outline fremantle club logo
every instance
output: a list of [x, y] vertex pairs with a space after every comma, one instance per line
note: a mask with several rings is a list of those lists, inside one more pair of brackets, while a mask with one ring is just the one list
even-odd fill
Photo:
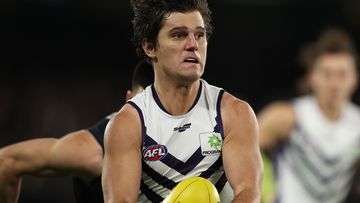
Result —
[[168, 151], [166, 147], [166, 146], [158, 144], [159, 145], [153, 145], [146, 147], [143, 151], [143, 159], [146, 161], [155, 161], [159, 160], [163, 158], [167, 155]]
[[210, 132], [208, 133], [203, 133], [199, 134], [200, 139], [201, 151], [203, 156], [218, 155], [222, 154], [221, 153], [222, 143], [222, 138], [220, 133], [214, 132]]

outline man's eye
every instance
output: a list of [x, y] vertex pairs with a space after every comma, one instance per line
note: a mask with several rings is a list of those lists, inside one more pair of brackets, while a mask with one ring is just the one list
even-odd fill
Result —
[[205, 33], [203, 32], [199, 32], [195, 34], [195, 38], [198, 40], [204, 38], [205, 37]]
[[185, 37], [185, 34], [183, 33], [175, 33], [174, 35], [173, 33], [173, 38], [180, 39]]
[[196, 33], [195, 36], [197, 39], [203, 38], [205, 35], [205, 33], [201, 32], [200, 33]]

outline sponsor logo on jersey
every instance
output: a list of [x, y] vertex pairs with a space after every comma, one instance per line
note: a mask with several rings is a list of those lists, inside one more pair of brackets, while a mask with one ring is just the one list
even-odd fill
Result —
[[174, 131], [183, 132], [187, 129], [190, 128], [191, 124], [192, 123], [189, 123], [185, 124], [184, 125], [180, 127], [176, 127], [175, 126]]
[[200, 139], [201, 151], [203, 156], [213, 155], [217, 155], [221, 154], [222, 138], [220, 134], [220, 133], [215, 132], [211, 132], [209, 133], [202, 133], [199, 135]]
[[143, 159], [146, 161], [155, 161], [159, 160], [163, 158], [167, 155], [168, 151], [166, 147], [166, 146], [158, 144], [159, 145], [152, 145], [148, 147], [143, 150]]

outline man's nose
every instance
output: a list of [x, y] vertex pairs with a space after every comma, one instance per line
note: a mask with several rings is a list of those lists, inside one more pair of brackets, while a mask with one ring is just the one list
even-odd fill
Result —
[[186, 45], [185, 49], [190, 51], [194, 51], [198, 50], [198, 41], [196, 39], [194, 34], [189, 34], [187, 38]]

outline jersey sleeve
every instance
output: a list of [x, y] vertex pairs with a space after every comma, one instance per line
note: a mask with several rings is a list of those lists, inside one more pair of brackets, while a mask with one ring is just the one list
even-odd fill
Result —
[[95, 138], [102, 148], [104, 151], [104, 137], [105, 129], [107, 125], [111, 118], [112, 117], [108, 116], [97, 123], [91, 127], [86, 129], [95, 137], [93, 138]]

